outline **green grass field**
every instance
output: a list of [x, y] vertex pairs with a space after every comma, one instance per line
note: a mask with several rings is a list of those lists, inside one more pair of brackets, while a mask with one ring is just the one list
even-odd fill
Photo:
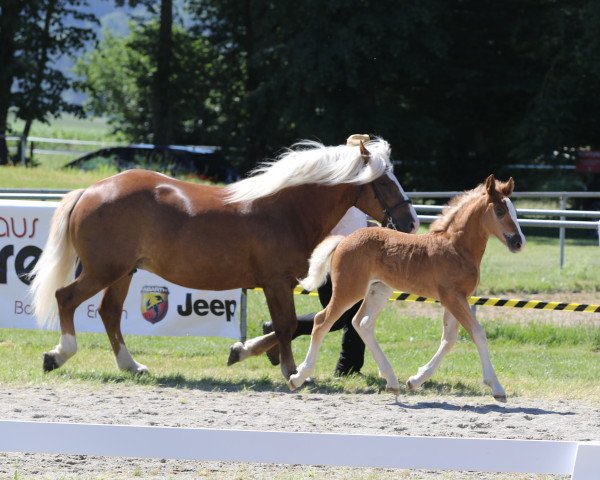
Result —
[[[71, 382], [101, 385], [105, 383], [135, 384], [209, 390], [262, 390], [285, 391], [287, 387], [277, 368], [271, 366], [265, 356], [253, 358], [231, 367], [225, 367], [231, 340], [218, 338], [181, 338], [129, 336], [127, 340], [132, 356], [150, 368], [152, 374], [140, 377], [117, 371], [106, 336], [101, 334], [78, 334], [79, 353], [61, 369], [47, 374], [42, 373], [41, 362], [42, 354], [57, 342], [57, 332], [39, 332], [5, 329], [0, 331], [0, 384], [49, 384]], [[491, 357], [501, 382], [512, 396], [597, 399], [600, 394], [600, 329], [587, 326], [557, 327], [532, 323], [515, 325], [495, 321], [483, 324], [489, 336]], [[406, 379], [428, 360], [437, 348], [441, 330], [440, 315], [433, 318], [390, 304], [379, 318], [377, 337], [400, 379]], [[481, 368], [474, 344], [462, 332], [461, 339], [434, 376], [416, 395], [442, 394], [488, 396], [487, 388], [481, 385]], [[339, 380], [332, 375], [339, 351], [340, 332], [331, 332], [325, 340], [318, 363], [314, 384], [307, 387], [303, 391], [361, 393], [375, 393], [385, 384], [378, 378], [376, 365], [368, 354], [362, 374]], [[267, 318], [263, 295], [252, 291], [249, 296], [249, 336], [257, 336], [262, 321]], [[308, 346], [308, 337], [301, 337], [294, 342], [294, 353], [298, 362], [303, 358]], [[298, 297], [298, 311], [304, 312], [317, 309], [316, 299]]]

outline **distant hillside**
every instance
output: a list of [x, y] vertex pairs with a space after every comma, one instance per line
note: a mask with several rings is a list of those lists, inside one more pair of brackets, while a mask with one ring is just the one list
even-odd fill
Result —
[[[129, 30], [128, 24], [132, 15], [138, 17], [144, 17], [147, 13], [145, 8], [139, 7], [133, 9], [126, 6], [122, 7], [116, 7], [113, 0], [89, 0], [89, 6], [80, 8], [87, 13], [93, 13], [99, 21], [99, 25], [94, 26], [99, 40], [103, 31], [108, 31], [116, 35], [126, 35]], [[76, 58], [80, 57], [83, 52], [78, 52], [75, 57], [68, 55], [62, 57], [55, 63], [58, 69], [68, 76], [72, 75], [71, 70], [74, 64]], [[63, 95], [66, 100], [72, 103], [81, 104], [85, 101], [85, 96], [82, 92], [68, 91]], [[93, 48], [94, 43], [90, 43], [86, 48], [86, 50]]]

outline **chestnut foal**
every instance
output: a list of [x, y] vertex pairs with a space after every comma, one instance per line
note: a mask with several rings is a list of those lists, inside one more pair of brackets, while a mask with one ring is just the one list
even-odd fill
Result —
[[382, 228], [364, 228], [346, 237], [330, 237], [322, 242], [312, 254], [308, 277], [300, 282], [306, 290], [316, 289], [324, 280], [329, 269], [333, 285], [332, 298], [327, 307], [316, 315], [309, 349], [305, 360], [288, 382], [290, 389], [297, 389], [313, 373], [319, 349], [324, 336], [343, 312], [360, 299], [364, 299], [361, 307], [352, 323], [370, 350], [378, 366], [380, 375], [386, 379], [388, 391], [398, 395], [400, 386], [391, 366], [374, 337], [376, 319], [388, 300], [393, 288], [440, 300], [444, 308], [444, 329], [440, 347], [432, 359], [406, 382], [408, 390], [416, 389], [433, 375], [444, 356], [456, 342], [459, 322], [467, 330], [476, 345], [482, 365], [484, 383], [489, 386], [495, 399], [502, 402], [506, 402], [506, 393], [497, 378], [489, 357], [486, 336], [481, 326], [471, 313], [467, 299], [474, 291], [479, 281], [480, 265], [489, 236], [494, 235], [514, 253], [524, 248], [525, 240], [517, 221], [515, 208], [508, 197], [513, 191], [515, 181], [499, 182], [491, 174], [483, 184], [454, 198], [425, 235], [410, 235]]

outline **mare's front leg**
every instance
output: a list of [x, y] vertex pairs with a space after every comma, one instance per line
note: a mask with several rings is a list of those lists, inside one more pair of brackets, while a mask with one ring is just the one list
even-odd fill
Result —
[[281, 363], [281, 371], [284, 377], [287, 381], [292, 374], [296, 373], [296, 365], [293, 356], [291, 343], [293, 335], [297, 327], [297, 316], [296, 318], [292, 284], [283, 282], [274, 285], [266, 286], [264, 290], [273, 326], [274, 332], [279, 344]]
[[414, 390], [420, 387], [426, 381], [430, 379], [438, 368], [444, 356], [450, 351], [457, 341], [458, 335], [458, 323], [455, 317], [445, 308], [443, 319], [443, 333], [439, 347], [437, 351], [430, 361], [425, 365], [419, 368], [417, 373], [409, 378], [406, 384], [407, 390]]
[[297, 321], [294, 308], [293, 291], [289, 283], [276, 286], [265, 287], [264, 291], [275, 332], [248, 340], [244, 343], [238, 341], [230, 347], [230, 352], [227, 364], [229, 366], [244, 360], [251, 356], [261, 355], [279, 343], [282, 362], [281, 369], [284, 376], [287, 380], [291, 374], [296, 372], [296, 368], [292, 353], [291, 346], [292, 335], [296, 329]]
[[506, 402], [506, 395], [505, 391], [498, 380], [490, 359], [486, 336], [484, 330], [480, 324], [473, 316], [465, 297], [458, 294], [453, 293], [448, 295], [444, 295], [445, 298], [440, 298], [441, 302], [468, 332], [475, 344], [479, 354], [483, 373], [483, 382], [491, 388], [492, 394], [497, 401], [502, 402]]
[[391, 288], [380, 282], [376, 282], [371, 285], [367, 294], [359, 310], [352, 321], [353, 326], [369, 349], [374, 359], [378, 366], [380, 376], [387, 381], [386, 390], [398, 396], [400, 392], [400, 385], [391, 365], [375, 338], [375, 328], [377, 317], [386, 304], [392, 292]]

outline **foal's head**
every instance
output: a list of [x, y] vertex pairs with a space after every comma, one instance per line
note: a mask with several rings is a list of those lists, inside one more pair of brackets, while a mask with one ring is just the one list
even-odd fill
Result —
[[506, 182], [497, 181], [492, 173], [485, 181], [486, 208], [483, 220], [484, 227], [489, 234], [495, 236], [508, 247], [511, 252], [519, 252], [525, 245], [526, 241], [518, 223], [517, 218], [516, 209], [508, 197], [512, 194], [514, 187], [514, 181], [512, 177]]

